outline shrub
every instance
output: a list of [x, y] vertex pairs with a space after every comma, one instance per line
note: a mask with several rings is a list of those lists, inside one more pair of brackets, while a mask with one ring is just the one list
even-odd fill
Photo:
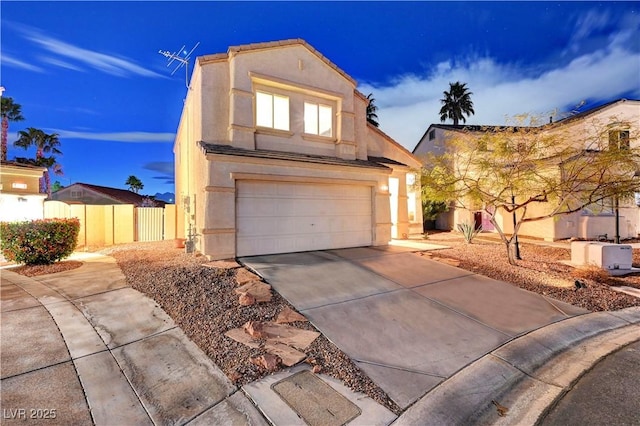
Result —
[[457, 225], [458, 230], [463, 234], [466, 243], [470, 244], [478, 233], [482, 231], [482, 227], [480, 226], [476, 228], [474, 223], [465, 222]]
[[71, 255], [77, 245], [80, 223], [77, 218], [71, 219], [49, 219], [19, 222], [0, 222], [0, 247], [4, 256], [7, 260], [30, 265], [40, 265], [51, 264]]
[[576, 268], [571, 271], [571, 276], [574, 278], [594, 281], [599, 283], [606, 284], [611, 281], [611, 275], [605, 270], [597, 266], [593, 265], [583, 265]]

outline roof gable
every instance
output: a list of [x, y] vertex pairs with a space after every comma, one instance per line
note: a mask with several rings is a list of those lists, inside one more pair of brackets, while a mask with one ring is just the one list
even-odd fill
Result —
[[304, 47], [317, 57], [328, 66], [337, 72], [355, 86], [358, 83], [350, 76], [312, 46], [304, 40], [299, 39], [290, 39], [270, 42], [254, 43], [229, 47], [227, 53], [223, 53], [201, 56], [197, 58], [199, 64], [203, 65], [209, 62], [213, 62], [228, 59], [236, 54], [241, 53], [271, 49], [286, 48], [286, 47], [299, 45]]
[[83, 183], [74, 183], [62, 189], [61, 191], [70, 191], [79, 188], [84, 188], [124, 204], [131, 204], [140, 205], [148, 197], [132, 192], [132, 191], [102, 186]]

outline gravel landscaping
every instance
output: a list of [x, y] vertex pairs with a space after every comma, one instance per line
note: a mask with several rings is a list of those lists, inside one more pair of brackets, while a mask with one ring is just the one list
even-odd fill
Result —
[[[501, 242], [485, 239], [481, 237], [474, 240], [472, 244], [466, 244], [459, 235], [446, 232], [429, 235], [427, 242], [452, 247], [433, 252], [434, 256], [457, 260], [461, 268], [516, 285], [521, 288], [557, 299], [593, 311], [617, 310], [632, 306], [640, 306], [640, 299], [611, 289], [612, 286], [626, 286], [640, 288], [640, 273], [621, 277], [612, 277], [597, 268], [575, 268], [560, 262], [570, 260], [571, 256], [569, 243], [563, 248], [546, 246], [528, 243], [520, 243], [521, 260], [517, 260], [517, 266], [513, 266], [508, 263], [505, 246]], [[640, 268], [640, 250], [633, 250], [633, 265]], [[576, 288], [576, 279], [585, 284], [584, 288]]]
[[[251, 348], [227, 337], [224, 333], [252, 321], [274, 321], [280, 312], [292, 306], [274, 291], [270, 301], [246, 306], [240, 306], [235, 278], [238, 270], [212, 267], [204, 256], [186, 254], [183, 249], [175, 248], [173, 241], [127, 244], [104, 249], [99, 252], [114, 257], [130, 285], [157, 301], [194, 342], [239, 386], [271, 373], [250, 360], [265, 353], [262, 348]], [[592, 268], [575, 269], [560, 262], [570, 259], [569, 245], [565, 248], [549, 247], [521, 242], [521, 259], [516, 266], [508, 265], [504, 244], [485, 238], [479, 237], [471, 244], [466, 244], [458, 233], [433, 233], [426, 242], [450, 247], [422, 254], [436, 260], [456, 264], [461, 268], [513, 284], [530, 291], [540, 293], [592, 311], [613, 310], [640, 305], [640, 299], [611, 289], [618, 285], [640, 288], [640, 274], [623, 277], [610, 277]], [[354, 365], [348, 357], [321, 334], [305, 351], [308, 363], [314, 366], [315, 370], [335, 377], [354, 390], [365, 393], [397, 414], [401, 410], [388, 396]], [[81, 266], [79, 261], [64, 261], [51, 266], [23, 267], [12, 269], [26, 276], [59, 272]], [[300, 321], [290, 324], [301, 329], [317, 331], [309, 322]], [[640, 267], [640, 250], [633, 250], [634, 266]], [[576, 287], [576, 280], [585, 285]]]

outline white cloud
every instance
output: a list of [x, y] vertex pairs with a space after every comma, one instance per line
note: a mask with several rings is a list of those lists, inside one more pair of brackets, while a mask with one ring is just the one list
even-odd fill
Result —
[[[449, 82], [464, 81], [472, 92], [475, 114], [467, 119], [467, 124], [504, 124], [511, 118], [519, 114], [549, 115], [577, 105], [584, 100], [597, 100], [610, 99], [629, 93], [640, 98], [640, 53], [627, 48], [620, 41], [623, 31], [618, 36], [612, 35], [609, 40], [609, 45], [576, 57], [568, 63], [548, 68], [532, 75], [530, 70], [520, 69], [513, 65], [500, 63], [490, 57], [474, 58], [463, 63], [442, 62], [429, 74], [400, 76], [387, 85], [375, 84], [363, 84], [358, 89], [365, 94], [373, 93], [378, 108], [378, 115], [381, 129], [407, 148], [411, 151], [431, 123], [439, 123], [440, 100], [443, 91], [448, 89]], [[600, 21], [584, 22], [582, 32], [586, 38], [590, 26], [598, 26]]]
[[9, 55], [4, 51], [2, 54], [2, 64], [30, 71], [39, 72], [41, 73], [45, 70], [37, 66], [17, 59]]
[[573, 35], [573, 41], [578, 41], [589, 37], [594, 32], [606, 27], [611, 21], [610, 14], [606, 11], [592, 9], [578, 17]]
[[49, 129], [46, 131], [57, 133], [60, 139], [79, 139], [103, 141], [133, 143], [172, 143], [175, 139], [175, 134], [173, 133], [135, 132], [125, 132], [103, 133], [85, 132], [57, 129]]
[[46, 56], [41, 56], [40, 59], [42, 61], [58, 67], [72, 70], [81, 72], [85, 71], [81, 68], [75, 65], [65, 61], [59, 59]]
[[[38, 45], [50, 53], [59, 56], [55, 58], [49, 58], [48, 62], [54, 65], [67, 68], [72, 67], [78, 67], [74, 64], [69, 64], [68, 59], [76, 62], [114, 76], [125, 77], [136, 75], [145, 77], [164, 78], [168, 77], [147, 69], [136, 64], [133, 60], [123, 57], [119, 57], [86, 49], [57, 39], [53, 37], [46, 35], [35, 29], [21, 25], [14, 25], [23, 35], [27, 39]], [[52, 63], [51, 59], [59, 61], [57, 63]], [[58, 57], [64, 58], [67, 60], [62, 60]]]

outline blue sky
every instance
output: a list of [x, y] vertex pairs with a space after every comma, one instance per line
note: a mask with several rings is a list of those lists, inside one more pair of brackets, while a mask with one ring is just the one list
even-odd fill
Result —
[[[123, 188], [128, 175], [136, 175], [145, 184], [144, 193], [173, 192], [173, 141], [186, 91], [184, 71], [172, 74], [159, 50], [175, 51], [185, 44], [188, 48], [200, 42], [193, 56], [224, 52], [233, 45], [302, 37], [359, 82], [361, 92], [375, 94], [381, 129], [411, 151], [430, 123], [438, 123], [439, 100], [451, 81], [464, 81], [472, 91], [476, 114], [467, 121], [472, 124], [501, 124], [514, 115], [525, 113], [561, 116], [582, 104], [580, 111], [618, 98], [640, 99], [640, 13], [639, 2], [203, 2], [144, 1], [140, 2], [20, 2], [3, 0], [0, 4], [1, 33], [0, 82], [8, 96], [21, 104], [25, 121], [10, 124], [9, 143], [15, 140], [17, 131], [32, 126], [59, 134], [64, 155], [59, 158], [66, 175], [57, 178], [64, 185], [80, 182]], [[10, 148], [9, 160], [26, 152]]]

